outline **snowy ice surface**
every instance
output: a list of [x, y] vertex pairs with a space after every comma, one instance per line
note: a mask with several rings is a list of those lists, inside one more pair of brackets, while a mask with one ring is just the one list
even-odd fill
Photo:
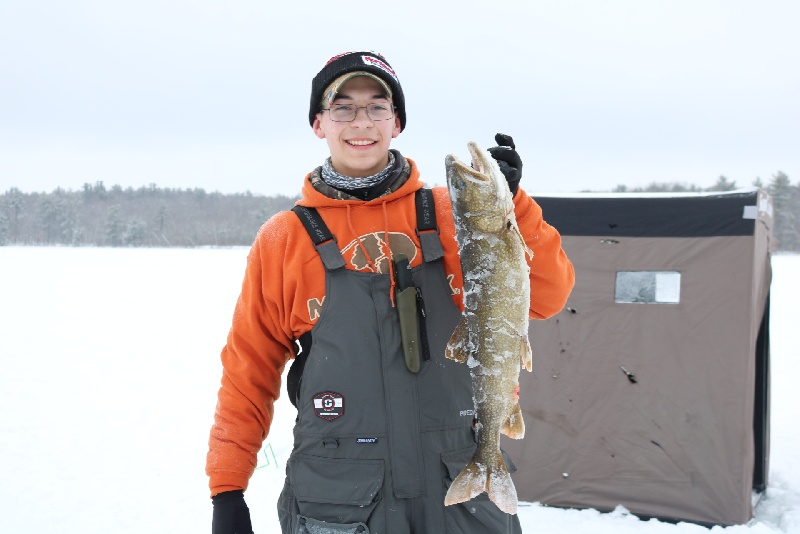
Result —
[[[210, 533], [211, 513], [204, 462], [220, 374], [219, 353], [225, 339], [242, 278], [248, 249], [137, 249], [0, 247], [0, 533], [30, 534]], [[796, 327], [796, 308], [800, 298], [800, 255], [778, 255], [773, 258], [772, 313], [772, 398], [770, 486], [750, 524], [710, 530], [729, 533], [800, 533], [800, 335]], [[520, 502], [519, 514], [524, 531], [539, 534], [570, 533], [704, 533], [706, 528], [687, 523], [673, 524], [635, 518], [621, 506], [609, 514], [591, 510], [565, 510]], [[246, 495], [256, 534], [278, 533], [276, 503], [283, 481], [285, 463], [290, 450], [294, 408], [282, 397], [276, 406], [274, 423]]]

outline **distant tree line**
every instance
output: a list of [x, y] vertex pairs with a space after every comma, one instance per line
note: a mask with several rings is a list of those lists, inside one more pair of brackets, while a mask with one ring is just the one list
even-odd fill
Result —
[[159, 188], [154, 184], [136, 189], [117, 186], [107, 188], [102, 181], [92, 184], [86, 183], [80, 191], [69, 191], [59, 188], [50, 193], [25, 193], [14, 187], [0, 195], [0, 245], [45, 245], [155, 247], [181, 247], [251, 245], [261, 225], [273, 214], [292, 207], [296, 199], [283, 196], [266, 197], [250, 194], [224, 194], [197, 189], [179, 189]]
[[[14, 187], [0, 195], [0, 245], [36, 245], [184, 247], [250, 245], [263, 222], [279, 211], [290, 209], [297, 199], [284, 196], [257, 196], [250, 193], [233, 194], [209, 193], [202, 189], [178, 189], [160, 188], [153, 184], [146, 187], [124, 189], [117, 185], [108, 188], [101, 182], [84, 185], [80, 191], [57, 189], [50, 193], [24, 193]], [[769, 192], [773, 199], [775, 223], [773, 233], [776, 250], [800, 252], [800, 183], [793, 185], [785, 173], [777, 172], [766, 185], [758, 177], [752, 184]], [[657, 183], [635, 188], [619, 185], [612, 191], [617, 193], [654, 192], [699, 192], [728, 191], [736, 189], [736, 183], [721, 175], [713, 186], [707, 189], [675, 182]]]
[[[773, 200], [773, 215], [774, 219], [773, 236], [773, 250], [800, 252], [800, 183], [792, 185], [788, 176], [779, 170], [771, 179], [767, 185], [759, 178], [754, 179], [752, 185], [766, 190], [771, 196]], [[719, 192], [735, 190], [738, 186], [735, 181], [730, 181], [724, 176], [720, 176], [715, 184], [709, 188], [703, 189], [693, 185], [688, 185], [674, 182], [666, 183], [658, 183], [654, 182], [645, 187], [629, 188], [623, 185], [619, 185], [613, 190], [618, 193], [651, 192]]]

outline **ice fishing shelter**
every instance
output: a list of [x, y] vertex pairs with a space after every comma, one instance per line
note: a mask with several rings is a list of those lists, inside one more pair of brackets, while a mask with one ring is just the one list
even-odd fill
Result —
[[753, 498], [766, 487], [769, 451], [769, 335], [770, 245], [772, 221], [772, 201], [765, 191], [755, 189], [713, 194], [581, 195], [566, 197], [536, 197], [547, 221], [560, 230], [565, 250], [576, 268], [576, 284], [565, 310], [548, 321], [532, 321], [529, 331], [534, 354], [533, 373], [521, 372], [521, 402], [527, 434], [521, 442], [504, 438], [503, 445], [518, 468], [514, 478], [520, 499], [555, 506], [612, 510], [619, 504], [640, 516], [723, 525], [742, 524], [753, 517]]

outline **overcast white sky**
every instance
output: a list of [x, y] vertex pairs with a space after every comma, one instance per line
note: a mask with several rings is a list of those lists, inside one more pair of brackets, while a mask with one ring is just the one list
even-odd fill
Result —
[[444, 157], [448, 152], [466, 158], [466, 141], [473, 140], [488, 148], [498, 130], [513, 135], [524, 162], [523, 186], [531, 192], [609, 191], [619, 184], [642, 187], [651, 182], [678, 182], [708, 187], [722, 175], [746, 187], [758, 176], [766, 183], [779, 170], [800, 181], [800, 3], [795, 0], [635, 0], [403, 1], [376, 3], [335, 3], [312, 0], [136, 0], [0, 0], [0, 190], [51, 191], [55, 188], [80, 189], [85, 182], [136, 187], [152, 183], [165, 187], [292, 195], [298, 193], [303, 176], [327, 157], [325, 142], [314, 137], [307, 121], [311, 79], [332, 54], [366, 48], [382, 52], [397, 72], [407, 99], [408, 128], [392, 144], [419, 164], [426, 183], [443, 185]]

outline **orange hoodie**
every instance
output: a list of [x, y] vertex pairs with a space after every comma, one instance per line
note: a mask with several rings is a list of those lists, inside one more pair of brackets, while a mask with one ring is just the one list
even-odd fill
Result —
[[[214, 422], [210, 436], [206, 472], [210, 478], [211, 494], [246, 488], [257, 463], [257, 455], [269, 430], [285, 364], [295, 356], [295, 340], [313, 328], [319, 317], [325, 297], [325, 269], [306, 231], [295, 214], [287, 211], [275, 215], [262, 226], [250, 251], [241, 292], [235, 308], [231, 330], [221, 354], [223, 373]], [[299, 205], [317, 209], [337, 241], [349, 270], [390, 273], [391, 250], [408, 255], [412, 268], [423, 262], [416, 227], [415, 191], [423, 186], [416, 166], [410, 158], [411, 174], [405, 184], [389, 195], [369, 201], [332, 199], [313, 189], [307, 175]], [[574, 283], [573, 267], [561, 247], [560, 234], [542, 219], [541, 208], [520, 188], [514, 198], [515, 212], [520, 229], [534, 255], [529, 259], [531, 286], [530, 319], [546, 319], [563, 309]], [[438, 227], [444, 252], [443, 266], [452, 290], [454, 302], [463, 310], [461, 290], [463, 284], [449, 196], [446, 187], [433, 188]]]

